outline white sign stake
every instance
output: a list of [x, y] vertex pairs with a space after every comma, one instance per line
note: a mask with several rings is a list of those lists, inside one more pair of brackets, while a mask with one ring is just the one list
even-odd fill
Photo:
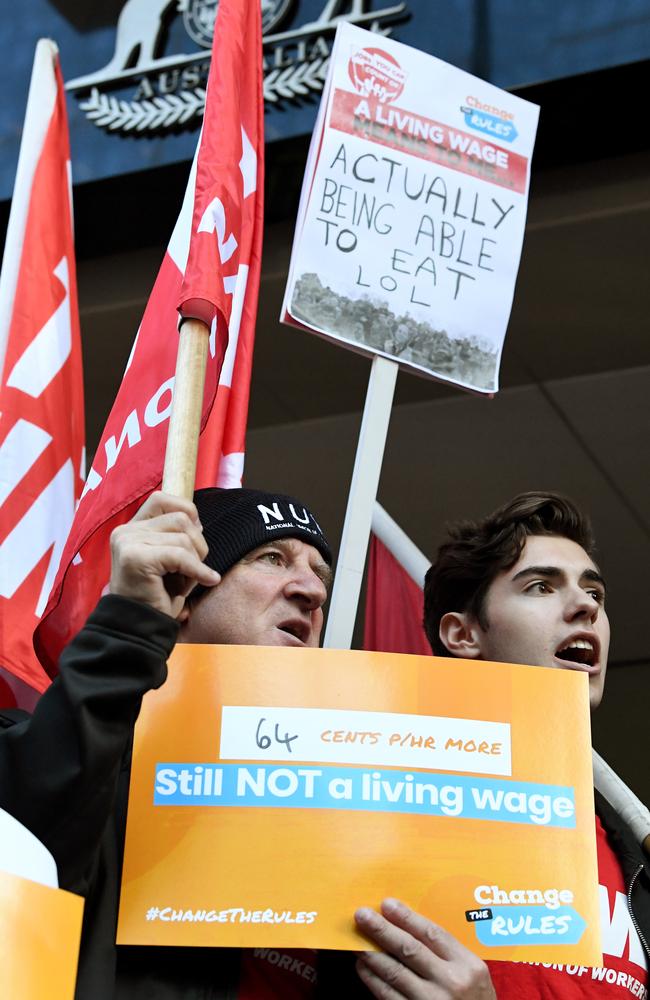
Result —
[[398, 369], [398, 363], [376, 356], [372, 364], [348, 502], [335, 579], [328, 616], [324, 646], [330, 648], [350, 648], [355, 621], [373, 514]]

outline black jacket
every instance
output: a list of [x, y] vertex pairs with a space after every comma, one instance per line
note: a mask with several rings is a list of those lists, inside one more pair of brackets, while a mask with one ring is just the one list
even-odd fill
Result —
[[103, 597], [79, 635], [68, 645], [61, 656], [59, 676], [39, 700], [32, 716], [18, 710], [0, 710], [0, 805], [31, 830], [51, 851], [57, 863], [61, 886], [87, 897], [94, 878], [97, 848], [114, 808], [124, 754], [129, 745], [143, 694], [161, 685], [167, 677], [166, 661], [176, 639], [178, 626], [171, 618], [121, 597]]
[[607, 833], [611, 845], [622, 867], [627, 891], [629, 911], [642, 943], [650, 968], [650, 860], [642, 849], [634, 835], [605, 798], [596, 790], [596, 810]]
[[57, 863], [61, 887], [86, 897], [75, 1000], [213, 1000], [235, 1000], [240, 958], [235, 950], [183, 948], [116, 948], [115, 935], [125, 829], [133, 729], [144, 693], [166, 681], [166, 662], [178, 635], [178, 625], [172, 618], [123, 597], [103, 597], [83, 629], [62, 653], [59, 676], [40, 699], [32, 716], [18, 710], [0, 711], [0, 806], [20, 820], [50, 849]]
[[[114, 943], [130, 770], [132, 733], [144, 693], [163, 684], [167, 674], [166, 661], [177, 638], [178, 626], [171, 618], [130, 600], [110, 595], [102, 599], [85, 626], [62, 654], [59, 677], [39, 700], [33, 716], [17, 710], [0, 711], [0, 806], [17, 818], [50, 849], [58, 865], [60, 886], [86, 898], [76, 1000], [229, 1000], [236, 997], [240, 954], [236, 949], [116, 947]], [[650, 876], [636, 841], [606, 802], [598, 797], [598, 811], [623, 866], [642, 940], [650, 942]], [[317, 997], [332, 997], [344, 986], [346, 995], [370, 996], [354, 972], [354, 954], [322, 952], [319, 959]]]

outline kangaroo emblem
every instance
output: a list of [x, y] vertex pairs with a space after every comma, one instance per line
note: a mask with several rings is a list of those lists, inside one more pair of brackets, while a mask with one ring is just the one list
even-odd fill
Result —
[[[164, 13], [174, 4], [179, 12], [187, 9], [190, 0], [126, 0], [117, 21], [115, 52], [109, 63], [98, 72], [103, 76], [116, 73], [128, 68], [136, 68], [152, 63], [155, 57], [162, 29]], [[135, 60], [131, 66], [134, 56]]]

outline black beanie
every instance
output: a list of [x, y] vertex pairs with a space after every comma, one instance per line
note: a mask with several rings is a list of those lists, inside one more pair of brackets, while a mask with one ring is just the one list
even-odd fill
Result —
[[329, 566], [332, 562], [331, 550], [315, 517], [301, 502], [287, 495], [244, 488], [220, 489], [215, 487], [196, 490], [194, 498], [209, 550], [205, 563], [222, 575], [253, 549], [279, 538], [296, 538], [316, 548]]

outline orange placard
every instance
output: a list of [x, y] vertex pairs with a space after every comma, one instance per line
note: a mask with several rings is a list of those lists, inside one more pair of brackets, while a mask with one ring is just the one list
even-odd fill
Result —
[[354, 930], [353, 910], [394, 895], [447, 928], [482, 957], [593, 965], [601, 963], [587, 677], [579, 672], [374, 652], [188, 645], [175, 648], [166, 685], [146, 696], [136, 729], [117, 943], [356, 949], [367, 946]]
[[0, 980], [2, 996], [14, 1000], [71, 1000], [74, 996], [84, 902], [81, 897], [28, 880], [0, 870]]

